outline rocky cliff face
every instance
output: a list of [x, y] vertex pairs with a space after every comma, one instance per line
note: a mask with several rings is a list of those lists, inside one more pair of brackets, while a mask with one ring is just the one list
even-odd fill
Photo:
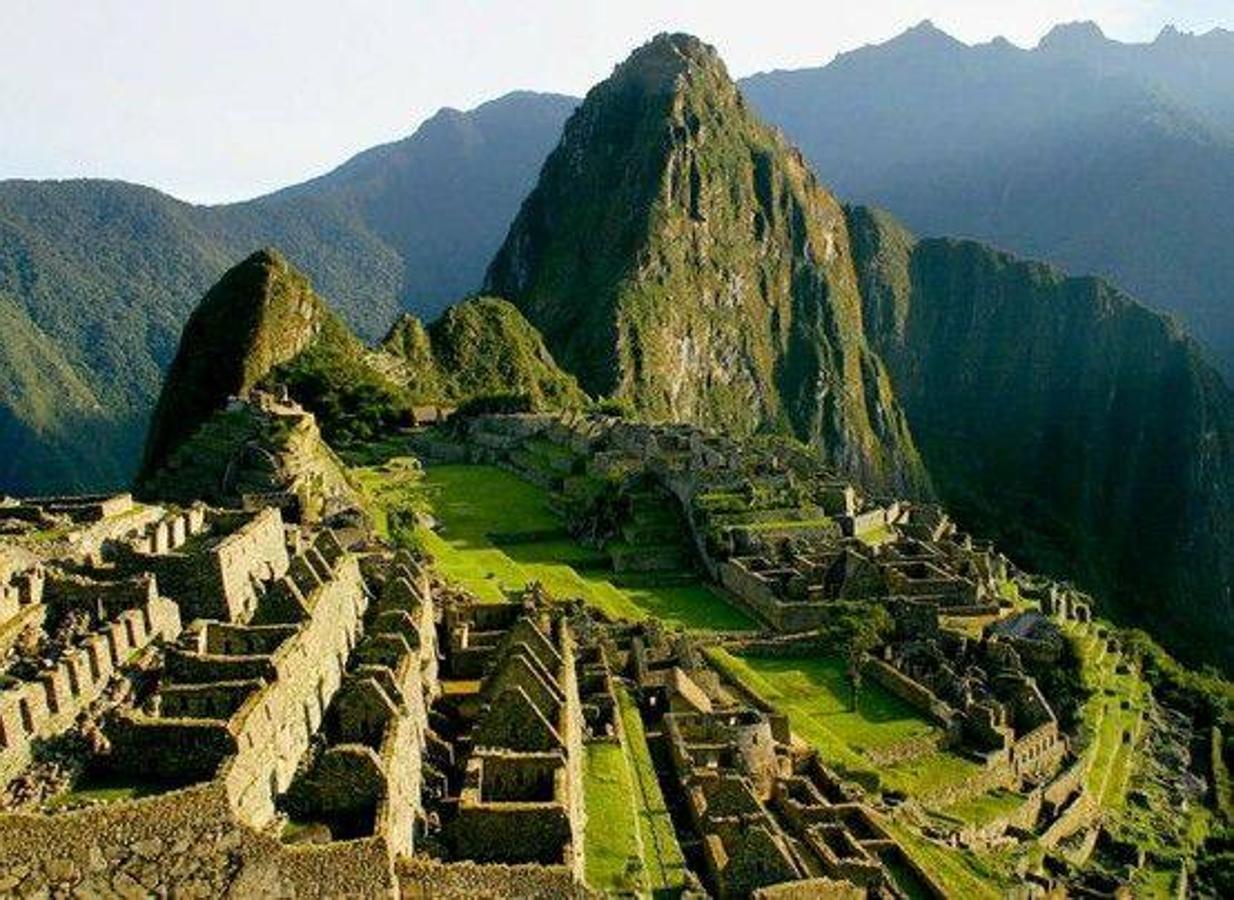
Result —
[[688, 35], [661, 35], [640, 49], [591, 92], [573, 116], [487, 274], [487, 290], [510, 298], [542, 332], [553, 355], [590, 393], [618, 396], [651, 418], [686, 420], [746, 433], [767, 429], [787, 431], [817, 446], [828, 460], [869, 484], [921, 491], [926, 482], [914, 445], [880, 359], [864, 342], [861, 307], [844, 216], [838, 202], [819, 185], [797, 152], [751, 114], [713, 49]]
[[1097, 593], [1120, 617], [1145, 625], [1183, 657], [1234, 663], [1230, 650], [1234, 629], [1234, 518], [1229, 511], [1234, 489], [1234, 406], [1229, 390], [1176, 326], [1097, 278], [1068, 278], [1046, 265], [1022, 261], [970, 241], [917, 240], [885, 213], [855, 208], [849, 215], [870, 338], [885, 360], [939, 494], [975, 532], [995, 538], [1026, 564], [1071, 578]]

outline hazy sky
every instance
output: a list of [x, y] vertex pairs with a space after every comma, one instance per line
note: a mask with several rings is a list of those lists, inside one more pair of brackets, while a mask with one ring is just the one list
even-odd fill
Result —
[[0, 177], [113, 177], [149, 184], [191, 201], [208, 202], [245, 198], [318, 174], [368, 146], [403, 136], [442, 105], [466, 108], [518, 88], [581, 94], [640, 43], [661, 30], [687, 30], [717, 46], [735, 77], [769, 69], [823, 64], [843, 50], [887, 39], [924, 18], [971, 44], [999, 35], [1029, 47], [1055, 22], [1091, 18], [1117, 40], [1150, 41], [1166, 22], [1194, 32], [1234, 25], [1233, 0], [744, 0], [700, 0], [696, 2], [511, 0], [500, 2], [402, 0], [0, 0], [0, 31], [5, 35], [0, 63]]

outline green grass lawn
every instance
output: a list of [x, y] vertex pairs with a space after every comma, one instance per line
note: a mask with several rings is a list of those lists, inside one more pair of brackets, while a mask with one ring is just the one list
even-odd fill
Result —
[[617, 697], [624, 738], [624, 748], [635, 788], [636, 821], [643, 852], [644, 870], [648, 884], [654, 894], [675, 895], [684, 886], [686, 867], [673, 825], [660, 788], [637, 707], [624, 689], [618, 687]]
[[[694, 630], [736, 630], [757, 629], [755, 621], [698, 580], [657, 585], [644, 579], [625, 585], [620, 577], [598, 567], [603, 562], [597, 549], [581, 546], [567, 537], [545, 491], [493, 466], [446, 465], [428, 468], [420, 487], [440, 526], [436, 533], [422, 528], [419, 537], [434, 556], [443, 575], [486, 600], [496, 601], [536, 580], [558, 598], [581, 598], [612, 618], [640, 620], [653, 615], [668, 624]], [[520, 534], [544, 539], [521, 540]], [[502, 535], [501, 542], [495, 542], [491, 535]]]
[[845, 663], [840, 657], [823, 655], [810, 658], [735, 656], [719, 648], [707, 648], [708, 658], [719, 668], [765, 702], [787, 714], [793, 731], [819, 751], [824, 762], [869, 787], [900, 790], [915, 796], [927, 796], [934, 790], [969, 779], [980, 771], [979, 764], [947, 752], [933, 751], [893, 765], [876, 765], [867, 754], [904, 742], [938, 735], [940, 731], [914, 708], [867, 678], [863, 683], [856, 712], [849, 709], [849, 688]]
[[1066, 630], [1075, 638], [1080, 655], [1085, 686], [1092, 691], [1081, 711], [1082, 722], [1090, 740], [1084, 752], [1089, 766], [1085, 782], [1103, 808], [1114, 811], [1123, 809], [1134, 757], [1133, 745], [1123, 741], [1124, 732], [1134, 733], [1146, 700], [1147, 687], [1135, 671], [1120, 675], [1115, 671], [1120, 657], [1101, 651], [1102, 640], [1095, 635], [1095, 626], [1069, 623]]
[[1024, 797], [1017, 793], [1003, 789], [996, 789], [961, 801], [944, 808], [941, 811], [968, 824], [980, 827], [1012, 813], [1024, 802]]
[[600, 891], [675, 894], [684, 886], [685, 863], [654, 770], [638, 710], [623, 689], [618, 693], [623, 743], [598, 742], [587, 745], [584, 784], [587, 819], [585, 837], [585, 874], [588, 885]]
[[587, 816], [585, 834], [585, 878], [590, 887], [604, 891], [645, 890], [642, 855], [635, 816], [635, 794], [625, 753], [620, 744], [598, 742], [586, 746], [584, 791]]
[[948, 896], [968, 900], [994, 900], [1005, 897], [1011, 885], [1006, 876], [973, 852], [945, 846], [920, 835], [902, 823], [884, 818], [883, 823], [890, 834], [911, 857], [936, 880]]
[[54, 809], [82, 802], [107, 803], [122, 801], [129, 801], [161, 793], [171, 789], [167, 785], [137, 780], [128, 780], [107, 776], [85, 777], [71, 789], [50, 798], [47, 802], [48, 809]]

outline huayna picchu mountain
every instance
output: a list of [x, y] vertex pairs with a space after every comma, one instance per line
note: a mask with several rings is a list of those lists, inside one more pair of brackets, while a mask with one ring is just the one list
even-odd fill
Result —
[[928, 482], [884, 368], [863, 338], [862, 313], [842, 207], [822, 188], [794, 149], [751, 114], [713, 48], [688, 35], [661, 35], [637, 50], [577, 108], [487, 273], [486, 291], [512, 300], [542, 332], [553, 355], [592, 395], [613, 395], [649, 418], [688, 421], [748, 434], [762, 429], [789, 432], [819, 448], [825, 459], [873, 486], [923, 492]]
[[977, 532], [994, 538], [1025, 564], [1071, 578], [1100, 597], [1118, 617], [1149, 629], [1180, 655], [1234, 666], [1230, 649], [1234, 631], [1234, 515], [1234, 396], [1174, 321], [1150, 311], [1101, 279], [1068, 277], [1044, 264], [1023, 261], [971, 241], [916, 239], [887, 213], [856, 207], [848, 212], [869, 337], [886, 362], [935, 487], [948, 506]]

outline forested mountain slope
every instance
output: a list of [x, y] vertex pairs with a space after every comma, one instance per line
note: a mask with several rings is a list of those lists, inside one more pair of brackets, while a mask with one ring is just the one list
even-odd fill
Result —
[[[273, 243], [309, 275], [351, 327], [369, 341], [379, 338], [404, 308], [432, 317], [451, 300], [478, 287], [484, 270], [575, 100], [520, 92], [464, 113], [444, 109], [407, 139], [367, 151], [324, 177], [250, 202], [217, 207], [195, 207], [148, 188], [108, 181], [0, 182], [0, 290], [61, 360], [59, 369], [90, 388], [96, 402], [88, 419], [74, 403], [50, 403], [55, 374], [34, 373], [0, 395], [0, 450], [21, 449], [22, 464], [0, 469], [0, 489], [20, 494], [121, 484], [135, 472], [146, 422], [181, 329], [194, 303], [234, 260]], [[0, 369], [25, 365], [28, 328], [0, 331]]]

